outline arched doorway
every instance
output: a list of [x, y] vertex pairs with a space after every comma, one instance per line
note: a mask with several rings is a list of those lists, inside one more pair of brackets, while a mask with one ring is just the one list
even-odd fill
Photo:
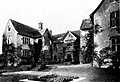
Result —
[[65, 61], [66, 62], [72, 62], [72, 58], [71, 54], [66, 54]]

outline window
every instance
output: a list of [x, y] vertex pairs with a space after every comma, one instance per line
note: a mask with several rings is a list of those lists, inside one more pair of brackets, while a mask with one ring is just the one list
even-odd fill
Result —
[[23, 45], [24, 43], [24, 36], [22, 39]]
[[24, 56], [24, 50], [22, 50], [22, 56]]
[[110, 0], [110, 2], [113, 2], [115, 0]]
[[117, 38], [117, 44], [120, 44], [120, 38]]
[[67, 46], [71, 46], [73, 44], [69, 43], [68, 42]]
[[116, 43], [117, 39], [115, 38], [113, 38], [112, 41], [112, 51], [116, 51], [116, 48], [117, 44]]
[[27, 57], [29, 55], [29, 51], [27, 50], [23, 50], [23, 52], [22, 56]]
[[116, 1], [120, 1], [118, 0], [110, 0], [110, 2]]
[[24, 41], [26, 45], [26, 36], [24, 40]]
[[120, 23], [119, 22], [120, 18], [119, 15], [119, 11], [120, 10], [116, 11], [116, 21], [118, 27]]
[[116, 43], [116, 39], [112, 39], [112, 44], [115, 44]]
[[116, 24], [118, 32], [120, 33], [120, 20], [119, 11], [116, 11]]
[[8, 28], [8, 31], [10, 31], [10, 28]]
[[120, 0], [116, 0], [114, 1], [118, 1]]
[[112, 12], [110, 15], [110, 27], [112, 27], [116, 26], [116, 12]]
[[116, 37], [118, 38], [113, 38], [112, 41], [112, 51], [120, 51], [120, 37]]
[[8, 26], [8, 31], [12, 30], [11, 29], [9, 25]]
[[30, 38], [28, 37], [23, 37], [23, 44], [30, 44]]
[[9, 43], [9, 38], [8, 40], [8, 45]]
[[119, 26], [119, 11], [113, 11], [115, 12], [111, 12], [110, 15], [110, 27]]
[[112, 51], [116, 51], [116, 39], [113, 38], [112, 41]]
[[117, 47], [117, 51], [120, 52], [120, 44], [118, 44]]
[[30, 44], [30, 38], [27, 38], [28, 42], [27, 40], [27, 44]]

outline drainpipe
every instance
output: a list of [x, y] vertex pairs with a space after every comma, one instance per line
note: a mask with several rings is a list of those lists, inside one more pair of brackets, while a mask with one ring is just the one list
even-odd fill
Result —
[[91, 42], [92, 46], [92, 53], [91, 56], [92, 54], [92, 59], [91, 66], [93, 67], [94, 54], [94, 28], [95, 30], [94, 25], [94, 15], [92, 14], [91, 13], [90, 17], [92, 25], [91, 28], [92, 26], [91, 30], [92, 38], [92, 44]]
[[79, 47], [80, 45], [79, 56], [79, 63], [82, 64], [81, 59], [81, 30], [80, 33], [80, 42]]

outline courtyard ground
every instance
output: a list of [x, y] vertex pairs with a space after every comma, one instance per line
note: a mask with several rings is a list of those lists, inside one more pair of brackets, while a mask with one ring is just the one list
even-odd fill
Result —
[[[51, 69], [47, 69], [43, 71], [37, 71], [33, 70], [29, 71], [25, 71], [11, 72], [6, 72], [1, 74], [4, 75], [10, 75], [8, 76], [13, 75], [31, 75], [40, 77], [42, 76], [54, 74], [57, 75], [66, 76], [70, 76], [79, 77], [79, 79], [76, 79], [71, 82], [120, 82], [120, 71], [117, 71], [113, 69], [96, 68], [91, 67], [91, 65], [89, 64], [84, 64], [82, 65], [46, 65]], [[36, 68], [37, 70], [37, 67]]]

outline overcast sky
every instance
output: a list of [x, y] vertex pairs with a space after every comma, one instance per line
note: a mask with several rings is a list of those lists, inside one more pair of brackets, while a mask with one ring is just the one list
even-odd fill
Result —
[[39, 27], [38, 26], [38, 22], [43, 22], [44, 26], [45, 27], [51, 30], [52, 30], [53, 34], [57, 34], [65, 32], [69, 30], [79, 30], [81, 23], [82, 20], [86, 18], [89, 18], [89, 14], [96, 8], [101, 1], [102, 0], [0, 0], [0, 52], [1, 54], [2, 46], [2, 35], [4, 31], [6, 24], [9, 19], [11, 19], [15, 20], [32, 27], [35, 28]]

